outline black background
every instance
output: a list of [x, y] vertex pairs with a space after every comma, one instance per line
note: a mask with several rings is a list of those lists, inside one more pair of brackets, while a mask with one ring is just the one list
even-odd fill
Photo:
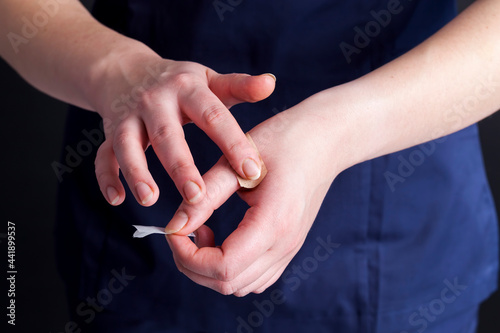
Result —
[[[42, 94], [27, 84], [1, 60], [0, 63], [0, 138], [1, 146], [0, 181], [1, 185], [0, 216], [0, 247], [2, 251], [2, 262], [5, 258], [7, 221], [16, 223], [16, 265], [18, 271], [16, 285], [16, 332], [63, 332], [68, 316], [62, 282], [57, 274], [54, 261], [53, 229], [57, 180], [50, 164], [59, 158], [65, 115], [66, 105]], [[480, 123], [480, 129], [486, 167], [498, 210], [500, 206], [500, 154], [497, 149], [500, 138], [500, 112]], [[500, 333], [500, 295], [498, 292], [485, 302], [481, 309], [479, 333]], [[0, 318], [3, 326], [7, 319], [3, 309]], [[462, 9], [470, 0], [457, 1]], [[3, 296], [6, 289], [2, 288], [0, 292]], [[82, 1], [88, 5], [93, 1]]]

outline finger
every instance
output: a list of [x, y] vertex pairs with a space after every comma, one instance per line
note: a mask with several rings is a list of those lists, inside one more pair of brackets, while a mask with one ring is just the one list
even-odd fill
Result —
[[272, 222], [268, 220], [267, 216], [273, 216], [272, 211], [270, 212], [263, 208], [251, 207], [247, 212], [243, 220], [236, 229], [224, 242], [220, 248], [199, 248], [184, 236], [171, 235], [167, 236], [169, 244], [180, 265], [187, 270], [203, 276], [225, 282], [232, 281], [267, 252], [271, 247], [275, 240], [275, 234], [269, 229], [272, 229]]
[[233, 294], [238, 297], [243, 297], [254, 291], [270, 281], [269, 280], [275, 276], [277, 271], [282, 270], [292, 258], [292, 256], [287, 256], [281, 257], [276, 251], [270, 250], [256, 261], [235, 279], [230, 281], [231, 287], [234, 290]]
[[200, 85], [196, 85], [192, 90], [179, 92], [179, 103], [182, 109], [194, 123], [208, 135], [218, 146], [222, 151], [235, 171], [242, 177], [251, 180], [259, 179], [261, 172], [261, 166], [259, 154], [246, 137], [236, 120], [227, 108], [206, 86]]
[[206, 187], [206, 194], [203, 199], [197, 205], [193, 205], [184, 200], [164, 230], [168, 233], [174, 233], [186, 235], [196, 230], [207, 221], [215, 209], [219, 208], [228, 198], [240, 188], [238, 181], [234, 172], [225, 157], [221, 157], [218, 161], [203, 177]]
[[[211, 277], [199, 274], [190, 270], [183, 265], [182, 259], [174, 253], [174, 259], [179, 270], [194, 282], [198, 284], [209, 288], [225, 295], [230, 294], [240, 297], [244, 296], [269, 283], [270, 279], [275, 277], [277, 271], [283, 271], [289, 261], [291, 260], [292, 256], [288, 256], [280, 259], [278, 263], [273, 263], [277, 255], [268, 252], [241, 274], [233, 280], [224, 281]], [[278, 275], [274, 282], [280, 276]]]
[[[200, 258], [199, 260], [205, 260], [209, 262], [221, 261], [223, 257], [222, 251], [220, 247], [202, 247], [200, 248], [190, 240], [188, 236], [173, 234], [166, 234], [165, 236], [170, 247], [173, 253], [173, 256], [180, 271], [184, 272], [186, 270], [193, 271], [184, 264], [186, 257], [191, 257], [196, 256]], [[206, 277], [215, 278], [215, 276], [208, 276], [208, 274], [202, 274]], [[198, 272], [192, 272], [198, 274]]]
[[[191, 271], [183, 266], [178, 256], [174, 253], [173, 257], [176, 265], [179, 271], [185, 275], [190, 279], [197, 284], [211, 289], [224, 295], [230, 295], [234, 293], [236, 289], [232, 287], [232, 283], [218, 280], [213, 278], [202, 275], [196, 273]], [[171, 243], [173, 239], [179, 237], [183, 238], [187, 236], [168, 235], [167, 240], [170, 246], [172, 247]]]
[[234, 105], [244, 102], [251, 102], [251, 103], [263, 100], [271, 95], [275, 88], [276, 78], [273, 74], [265, 74], [257, 76], [251, 76], [247, 74], [219, 74], [214, 71], [209, 71], [207, 76], [210, 90], [229, 108]]
[[[181, 258], [174, 252], [173, 253], [174, 260], [179, 271], [186, 275], [190, 279], [194, 282], [200, 285], [211, 289], [222, 294], [227, 295], [238, 293], [239, 290], [249, 284], [251, 281], [247, 282], [243, 281], [243, 274], [239, 275], [242, 276], [237, 278], [227, 281], [216, 278], [196, 273], [184, 266]], [[185, 238], [185, 236], [169, 235], [171, 236], [166, 237], [170, 244], [175, 241], [179, 238]], [[254, 275], [253, 280], [258, 279], [259, 275]], [[220, 250], [219, 248], [210, 248], [215, 251]]]
[[212, 278], [207, 277], [193, 272], [187, 269], [181, 264], [176, 256], [174, 256], [174, 261], [179, 271], [185, 275], [191, 280], [197, 284], [211, 289], [215, 291], [224, 295], [232, 295], [238, 291], [238, 287], [234, 285], [234, 281], [222, 281]]
[[282, 260], [279, 261], [267, 269], [261, 271], [259, 275], [257, 275], [255, 279], [249, 281], [235, 292], [234, 295], [238, 297], [243, 297], [254, 291], [259, 288], [268, 283], [270, 279], [274, 277], [278, 271], [280, 271], [284, 264], [286, 267], [286, 263]]
[[255, 293], [261, 293], [277, 281], [289, 263], [300, 249], [300, 246], [290, 252], [284, 254], [278, 249], [274, 248], [270, 249], [263, 257], [254, 263], [239, 276], [243, 276], [237, 285], [233, 283], [238, 288], [234, 295], [239, 297], [243, 297], [252, 292]]
[[179, 112], [164, 112], [163, 110], [173, 109], [178, 107], [168, 101], [164, 101], [161, 112], [150, 112], [145, 114], [144, 119], [150, 142], [156, 154], [167, 172], [175, 184], [179, 192], [186, 201], [191, 204], [197, 203], [203, 198], [205, 191], [205, 186], [202, 178], [195, 164], [188, 145], [185, 139], [181, 121], [178, 116]]
[[235, 296], [242, 297], [252, 292], [266, 284], [275, 276], [277, 271], [284, 269], [296, 253], [283, 254], [274, 247], [270, 249], [261, 257], [253, 263], [233, 281], [233, 285], [237, 290], [234, 294]]
[[144, 151], [147, 146], [147, 141], [144, 126], [139, 118], [132, 118], [120, 124], [115, 133], [113, 144], [113, 149], [123, 175], [136, 199], [142, 206], [150, 206], [157, 201], [159, 194], [159, 190], [148, 169], [147, 162]]
[[120, 179], [119, 178], [119, 166], [112, 148], [112, 143], [110, 140], [106, 140], [99, 148], [95, 160], [95, 170], [96, 176], [101, 192], [108, 202], [110, 204], [114, 206], [120, 205], [125, 200], [125, 191]]
[[287, 264], [282, 265], [266, 282], [259, 287], [251, 291], [252, 292], [258, 294], [259, 294], [263, 292], [275, 283], [282, 275], [291, 259], [290, 259], [285, 263]]
[[203, 225], [193, 233], [195, 233], [195, 238], [194, 238], [196, 246], [200, 248], [205, 247], [215, 247], [214, 233], [213, 232], [208, 226], [204, 225]]

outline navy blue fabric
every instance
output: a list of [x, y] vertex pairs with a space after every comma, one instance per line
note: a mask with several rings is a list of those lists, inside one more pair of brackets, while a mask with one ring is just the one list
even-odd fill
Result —
[[[161, 236], [133, 239], [133, 224], [166, 225], [182, 199], [152, 151], [147, 152], [149, 167], [161, 190], [159, 202], [150, 208], [139, 207], [129, 192], [124, 205], [110, 208], [100, 193], [95, 179], [93, 161], [102, 133], [99, 116], [74, 108], [69, 113], [62, 164], [67, 164], [68, 146], [77, 149], [82, 142], [94, 139], [94, 149], [62, 175], [57, 229], [59, 269], [67, 284], [73, 318], [84, 332], [363, 332], [404, 333], [425, 330], [429, 332], [468, 332], [474, 330], [476, 306], [496, 288], [498, 265], [498, 233], [494, 208], [483, 167], [476, 125], [447, 137], [354, 166], [340, 174], [331, 187], [304, 245], [277, 283], [262, 294], [239, 298], [222, 295], [193, 283], [177, 271], [167, 244]], [[245, 131], [278, 112], [294, 105], [316, 92], [351, 80], [371, 71], [412, 48], [452, 19], [455, 15], [454, 0], [392, 1], [357, 0], [351, 1], [221, 1], [232, 8], [219, 15], [212, 1], [101, 0], [97, 2], [94, 13], [98, 19], [124, 34], [143, 41], [165, 58], [200, 62], [220, 72], [273, 73], [279, 78], [276, 90], [266, 101], [232, 108], [233, 113]], [[206, 222], [214, 230], [218, 244], [235, 228], [246, 210], [246, 205], [235, 195]], [[347, 61], [340, 46], [344, 42], [355, 46], [356, 30], [376, 21], [374, 14], [391, 7], [399, 2], [400, 13], [391, 15], [391, 21], [376, 34]], [[203, 133], [191, 124], [184, 129], [198, 167], [204, 172], [217, 161], [221, 152]]]

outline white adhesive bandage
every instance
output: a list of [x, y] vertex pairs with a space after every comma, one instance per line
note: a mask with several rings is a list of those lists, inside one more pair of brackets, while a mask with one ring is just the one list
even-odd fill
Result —
[[[243, 188], [250, 189], [254, 188], [260, 184], [266, 175], [267, 173], [267, 169], [259, 153], [260, 162], [261, 166], [261, 174], [259, 178], [255, 180], [249, 180], [242, 178], [235, 172], [237, 178], [240, 186]], [[258, 153], [258, 150], [254, 142], [249, 133], [245, 133], [249, 141]]]
[[[167, 234], [164, 229], [164, 228], [153, 226], [152, 226], [132, 225], [137, 229], [136, 231], [133, 235], [134, 238], [141, 238], [154, 234]], [[187, 236], [194, 237], [195, 237], [194, 233], [192, 233]]]

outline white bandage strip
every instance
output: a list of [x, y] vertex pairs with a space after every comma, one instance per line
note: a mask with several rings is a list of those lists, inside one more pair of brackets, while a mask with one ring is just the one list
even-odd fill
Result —
[[[132, 225], [137, 229], [136, 231], [133, 235], [134, 238], [141, 238], [154, 234], [166, 234], [164, 228], [153, 226], [152, 226]], [[195, 237], [194, 233], [192, 233], [187, 236], [194, 237]]]

